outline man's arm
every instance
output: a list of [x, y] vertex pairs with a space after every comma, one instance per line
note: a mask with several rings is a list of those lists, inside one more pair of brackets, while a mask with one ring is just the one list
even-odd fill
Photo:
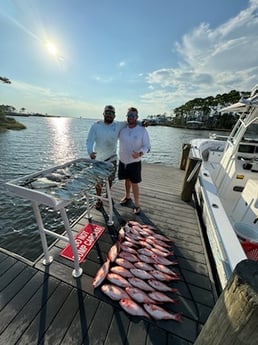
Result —
[[94, 125], [92, 125], [90, 129], [87, 137], [86, 144], [87, 151], [91, 159], [95, 159], [96, 155], [95, 151], [94, 153], [93, 150], [95, 139], [95, 132]]

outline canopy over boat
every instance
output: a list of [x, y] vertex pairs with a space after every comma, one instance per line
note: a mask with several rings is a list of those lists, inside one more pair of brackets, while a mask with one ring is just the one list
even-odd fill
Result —
[[229, 112], [242, 112], [240, 113], [246, 112], [249, 110], [250, 106], [254, 107], [258, 107], [258, 84], [252, 89], [250, 97], [246, 99], [243, 98], [238, 102], [222, 109], [220, 111], [224, 113]]

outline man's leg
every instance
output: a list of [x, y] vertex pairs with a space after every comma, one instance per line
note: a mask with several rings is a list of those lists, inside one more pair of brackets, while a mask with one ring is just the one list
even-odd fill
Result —
[[[97, 196], [101, 196], [102, 189], [102, 185], [100, 184], [96, 184], [96, 186], [95, 187]], [[101, 199], [97, 199], [95, 206], [95, 207], [97, 210], [101, 208], [102, 204], [102, 200]]]
[[137, 183], [131, 183], [132, 187], [132, 189], [134, 197], [134, 201], [135, 207], [136, 209], [140, 207], [139, 200], [139, 184]]
[[131, 187], [131, 181], [128, 179], [126, 179], [125, 182], [125, 188], [126, 198], [129, 199], [130, 199]]
[[128, 201], [132, 200], [131, 199], [130, 195], [131, 191], [131, 181], [129, 179], [125, 179], [124, 185], [125, 189], [125, 196], [120, 200], [120, 204], [122, 205], [126, 205]]

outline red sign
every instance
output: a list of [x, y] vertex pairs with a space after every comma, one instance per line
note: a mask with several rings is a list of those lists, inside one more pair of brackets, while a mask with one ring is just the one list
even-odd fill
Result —
[[[78, 253], [79, 259], [79, 263], [81, 263], [87, 255], [104, 231], [106, 229], [102, 226], [90, 223], [80, 230], [80, 232], [74, 237]], [[74, 260], [74, 257], [71, 245], [69, 244], [61, 251], [60, 255], [72, 261]]]

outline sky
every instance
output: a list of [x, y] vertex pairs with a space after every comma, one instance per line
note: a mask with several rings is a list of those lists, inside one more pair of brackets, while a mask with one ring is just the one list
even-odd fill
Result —
[[178, 1], [168, 0], [0, 0], [0, 75], [10, 79], [11, 84], [0, 83], [0, 104], [11, 105], [18, 110], [25, 108], [27, 112], [96, 119], [102, 117], [104, 105], [113, 104], [116, 109], [116, 119], [123, 120], [129, 107], [138, 107], [140, 119], [151, 115], [162, 114], [171, 115], [174, 109], [197, 97], [206, 97], [229, 92], [233, 90], [248, 91], [258, 83], [258, 0], [182, 0]]

